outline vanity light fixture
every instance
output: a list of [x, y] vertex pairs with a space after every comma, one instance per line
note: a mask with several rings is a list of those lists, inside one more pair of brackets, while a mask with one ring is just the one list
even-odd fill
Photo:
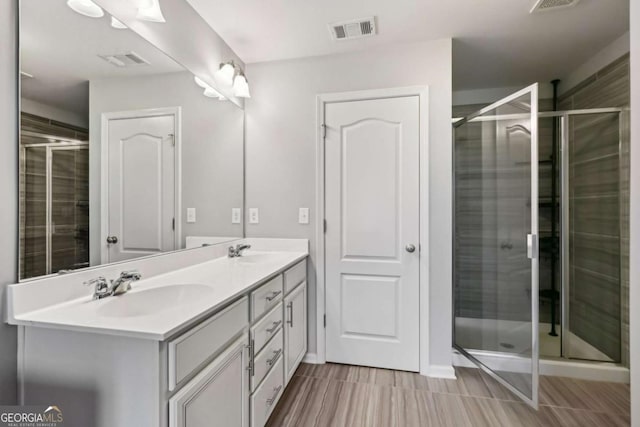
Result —
[[68, 0], [66, 5], [74, 11], [85, 16], [95, 18], [99, 18], [104, 16], [104, 11], [96, 4], [90, 0]]
[[219, 69], [214, 76], [217, 82], [224, 86], [231, 87], [234, 82], [234, 78], [236, 71], [235, 65], [233, 61], [230, 61], [225, 63], [221, 63]]
[[234, 80], [233, 87], [235, 96], [241, 98], [249, 98], [251, 97], [249, 89], [248, 82], [243, 72], [240, 71]]
[[111, 16], [111, 27], [118, 29], [127, 29], [128, 27], [120, 21], [113, 16]]
[[166, 21], [163, 15], [162, 11], [160, 7], [159, 0], [145, 0], [141, 3], [144, 4], [138, 8], [137, 18], [141, 20], [160, 23], [165, 23]]
[[203, 81], [203, 80], [196, 76], [194, 76], [194, 80], [197, 85], [204, 89], [204, 93], [203, 91], [204, 96], [212, 98], [218, 98], [218, 100], [223, 101], [227, 99], [223, 96], [223, 95]]

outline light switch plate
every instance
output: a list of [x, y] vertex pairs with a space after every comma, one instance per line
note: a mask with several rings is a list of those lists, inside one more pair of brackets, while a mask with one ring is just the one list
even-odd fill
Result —
[[195, 223], [196, 221], [196, 208], [187, 208], [187, 223]]
[[249, 211], [249, 222], [252, 224], [258, 224], [259, 222], [259, 209], [257, 208], [250, 208]]
[[241, 208], [232, 208], [232, 222], [233, 224], [237, 224], [241, 223], [242, 217]]
[[309, 208], [299, 208], [299, 224], [309, 224]]

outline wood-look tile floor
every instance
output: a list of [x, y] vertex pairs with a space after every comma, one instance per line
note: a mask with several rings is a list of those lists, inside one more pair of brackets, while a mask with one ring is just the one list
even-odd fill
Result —
[[457, 380], [449, 380], [429, 378], [414, 373], [334, 364], [319, 365], [301, 364], [275, 409], [268, 423], [268, 427], [334, 426], [379, 427], [448, 426], [454, 427], [477, 426], [549, 426], [602, 427], [630, 425], [630, 386], [623, 384], [586, 381], [560, 377], [540, 376], [540, 410], [534, 411], [481, 370], [468, 368], [456, 368]]

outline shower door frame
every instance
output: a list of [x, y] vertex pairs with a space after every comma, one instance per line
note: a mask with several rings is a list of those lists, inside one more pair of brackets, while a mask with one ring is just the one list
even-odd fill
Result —
[[[568, 343], [565, 338], [570, 330], [569, 319], [569, 291], [570, 280], [569, 259], [569, 227], [570, 223], [569, 210], [569, 117], [574, 116], [600, 114], [619, 114], [619, 135], [618, 148], [619, 176], [618, 191], [620, 195], [623, 169], [622, 167], [623, 155], [624, 130], [629, 108], [608, 107], [604, 108], [583, 109], [537, 112], [537, 118], [559, 118], [560, 154], [559, 170], [560, 178], [560, 250], [561, 278], [561, 337], [562, 355], [560, 359], [569, 360], [582, 360], [569, 357]], [[453, 191], [455, 192], [455, 128], [491, 110], [498, 103], [495, 103], [465, 118], [454, 118], [452, 122], [454, 127], [453, 146], [454, 153], [453, 160]], [[491, 370], [476, 359], [473, 355], [455, 344], [455, 328], [454, 326], [452, 339], [453, 347], [499, 381], [503, 385], [513, 391], [511, 386], [499, 377], [493, 376]], [[620, 320], [624, 314], [623, 295], [620, 291]], [[454, 293], [453, 298], [452, 323], [455, 323], [456, 316], [455, 307], [456, 302]], [[493, 353], [498, 357], [502, 357], [503, 353], [483, 351], [472, 352], [483, 355]], [[499, 117], [511, 117], [516, 118], [523, 115], [514, 114], [501, 116], [487, 116], [487, 120]], [[619, 245], [622, 245], [622, 221], [619, 221]], [[453, 278], [455, 283], [455, 245], [453, 251]], [[455, 209], [453, 209], [453, 215], [454, 239], [455, 237]], [[618, 197], [620, 209], [624, 208], [622, 198]], [[620, 271], [622, 271], [622, 257], [620, 257], [619, 264]], [[620, 344], [622, 347], [622, 328], [620, 328]], [[539, 327], [539, 319], [536, 319], [536, 331]], [[515, 390], [516, 394], [523, 399], [522, 394]], [[538, 341], [537, 333], [532, 340]], [[455, 204], [455, 193], [452, 202]], [[622, 278], [620, 278], [620, 286], [622, 286]], [[617, 362], [603, 362], [613, 364]], [[508, 98], [513, 99], [513, 95]], [[537, 318], [539, 313], [535, 313]]]
[[[530, 127], [531, 139], [530, 143], [531, 181], [531, 201], [538, 200], [538, 188], [539, 184], [538, 169], [538, 145], [539, 91], [538, 84], [535, 83], [495, 102], [463, 118], [453, 120], [452, 157], [452, 182], [453, 202], [452, 217], [453, 235], [455, 240], [456, 212], [455, 208], [456, 162], [455, 151], [456, 147], [455, 129], [475, 119], [479, 121], [502, 119], [515, 119], [522, 118], [530, 120]], [[532, 394], [530, 398], [465, 349], [456, 344], [455, 334], [456, 300], [454, 291], [452, 298], [452, 347], [458, 351], [506, 388], [535, 409], [538, 409], [539, 367], [539, 298], [531, 298], [531, 384]], [[531, 262], [531, 294], [537, 296], [539, 292], [539, 221], [538, 204], [531, 202], [531, 220], [530, 231], [527, 235], [527, 256]], [[503, 105], [522, 97], [529, 93], [531, 97], [530, 112], [480, 117], [485, 114]], [[456, 248], [454, 243], [452, 249], [452, 259], [453, 285], [456, 279]], [[481, 354], [489, 354], [494, 352], [480, 350], [472, 353]]]
[[[45, 148], [46, 152], [45, 157], [45, 192], [46, 196], [45, 243], [46, 256], [45, 265], [45, 276], [53, 274], [51, 271], [52, 237], [52, 214], [51, 210], [52, 198], [52, 151], [77, 150], [89, 150], [89, 142], [55, 136], [29, 131], [23, 131], [22, 135], [33, 136], [40, 138], [54, 140], [57, 142], [33, 143], [21, 144], [20, 148], [21, 152], [21, 158], [25, 158], [26, 150], [30, 148]], [[33, 277], [25, 278], [19, 277], [20, 281], [33, 279]], [[20, 264], [20, 274], [23, 266]]]

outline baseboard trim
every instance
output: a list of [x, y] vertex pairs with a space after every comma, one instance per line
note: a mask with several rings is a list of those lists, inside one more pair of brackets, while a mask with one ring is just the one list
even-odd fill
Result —
[[316, 353], [306, 353], [302, 361], [303, 363], [314, 364], [318, 364], [318, 358]]
[[455, 380], [456, 376], [455, 371], [452, 365], [430, 365], [427, 369], [426, 373], [422, 374], [433, 378], [450, 379]]

